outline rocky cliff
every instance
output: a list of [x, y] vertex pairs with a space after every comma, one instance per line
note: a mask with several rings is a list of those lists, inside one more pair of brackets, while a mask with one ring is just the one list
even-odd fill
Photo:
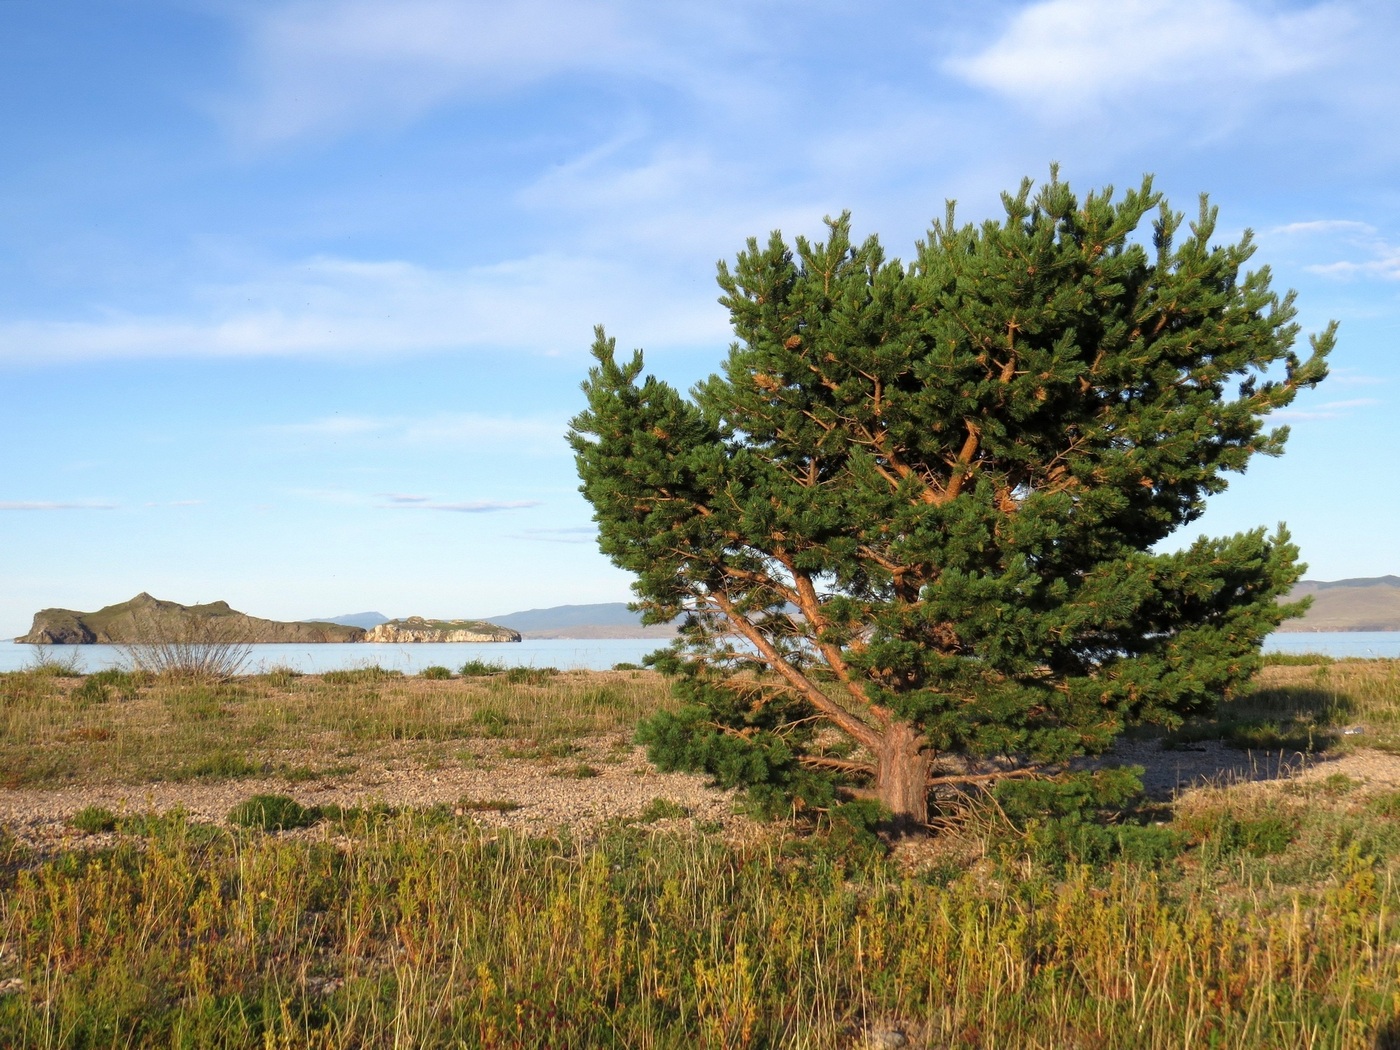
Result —
[[46, 609], [36, 613], [29, 633], [14, 640], [22, 644], [136, 644], [158, 642], [317, 643], [343, 643], [364, 641], [365, 631], [361, 628], [328, 623], [280, 622], [253, 617], [237, 611], [222, 601], [192, 606], [157, 599], [143, 592], [133, 599], [89, 613], [63, 609]]
[[364, 636], [367, 642], [403, 643], [442, 642], [521, 642], [521, 634], [514, 630], [483, 621], [457, 620], [428, 620], [419, 616], [388, 621], [373, 628]]

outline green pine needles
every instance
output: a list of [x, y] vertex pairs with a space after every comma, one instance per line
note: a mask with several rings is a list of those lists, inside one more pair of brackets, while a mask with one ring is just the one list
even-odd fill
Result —
[[[848, 214], [830, 222], [827, 243], [754, 241], [718, 274], [737, 338], [722, 371], [695, 387], [690, 398], [643, 372], [641, 352], [621, 363], [601, 327], [570, 440], [607, 556], [637, 576], [634, 589], [650, 623], [686, 615], [681, 641], [660, 665], [675, 675], [681, 710], [654, 717], [642, 730], [657, 763], [699, 769], [778, 801], [826, 809], [844, 799], [875, 799], [905, 828], [925, 824], [932, 783], [1020, 775], [1105, 749], [1131, 723], [1174, 723], [1238, 689], [1259, 666], [1261, 639], [1302, 606], [1278, 603], [1303, 570], [1285, 529], [1198, 540], [1179, 553], [1156, 550], [1257, 454], [1279, 455], [1287, 428], [1264, 430], [1263, 418], [1324, 378], [1336, 325], [1313, 337], [1306, 360], [1295, 354], [1294, 296], [1272, 293], [1268, 268], [1246, 271], [1252, 240], [1212, 246], [1217, 211], [1205, 201], [1188, 227], [1146, 180], [1118, 200], [1110, 188], [1079, 199], [1052, 167], [1050, 182], [1004, 195], [1005, 220], [957, 226], [951, 204], [909, 264], [887, 259], [876, 237], [853, 245]], [[1150, 247], [1137, 231], [1151, 217]]]

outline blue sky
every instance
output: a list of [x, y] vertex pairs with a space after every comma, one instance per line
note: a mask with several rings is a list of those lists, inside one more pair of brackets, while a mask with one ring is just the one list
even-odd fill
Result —
[[1223, 237], [1251, 227], [1279, 288], [1296, 288], [1305, 329], [1342, 322], [1332, 378], [1283, 414], [1294, 431], [1285, 457], [1258, 462], [1213, 503], [1197, 530], [1217, 534], [1287, 520], [1318, 580], [1400, 572], [1396, 339], [1400, 318], [1400, 7], [1380, 0], [1296, 3], [1255, 0], [1042, 0], [1038, 2], [496, 0], [209, 0], [0, 0], [0, 632], [20, 633], [40, 606], [92, 609], [145, 591], [183, 602], [223, 599], [254, 614], [288, 619], [378, 608], [389, 615], [488, 615], [553, 604], [626, 600], [629, 580], [599, 556], [562, 433], [579, 405], [593, 323], [648, 353], [648, 368], [685, 387], [717, 368], [729, 341], [713, 270], [751, 235], [819, 233], [823, 216], [851, 208], [858, 234], [878, 232], [890, 253], [906, 257], [950, 196], [968, 221], [996, 214], [998, 194], [1057, 161], [1074, 187], [1129, 186], [1150, 170], [1176, 207], [1192, 213], [1201, 190], [1220, 206]]

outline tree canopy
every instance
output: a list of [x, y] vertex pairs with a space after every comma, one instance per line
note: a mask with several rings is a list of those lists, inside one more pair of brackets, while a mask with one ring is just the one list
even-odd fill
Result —
[[1182, 551], [1157, 549], [1256, 455], [1279, 455], [1288, 431], [1264, 428], [1264, 418], [1325, 377], [1336, 325], [1313, 337], [1307, 357], [1296, 354], [1293, 295], [1272, 292], [1268, 267], [1247, 271], [1252, 238], [1215, 246], [1216, 211], [1203, 195], [1194, 223], [1172, 209], [1147, 179], [1118, 199], [1111, 187], [1079, 198], [1052, 168], [1050, 182], [1003, 195], [1004, 219], [958, 226], [951, 202], [907, 264], [886, 257], [877, 237], [853, 244], [848, 213], [829, 221], [826, 243], [753, 240], [717, 277], [736, 337], [721, 370], [685, 395], [644, 372], [641, 351], [621, 362], [601, 326], [571, 441], [605, 555], [636, 576], [637, 603], [653, 623], [684, 614], [683, 636], [663, 668], [676, 674], [682, 708], [647, 725], [653, 758], [820, 808], [846, 797], [874, 797], [905, 825], [925, 822], [929, 785], [942, 779], [1003, 776], [1103, 750], [1131, 723], [1173, 723], [1241, 687], [1258, 667], [1261, 639], [1300, 606], [1279, 603], [1302, 570], [1285, 528], [1197, 540]]

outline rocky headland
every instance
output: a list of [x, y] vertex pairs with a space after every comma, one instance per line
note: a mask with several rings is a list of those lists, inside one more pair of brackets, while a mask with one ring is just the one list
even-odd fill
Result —
[[517, 631], [485, 621], [461, 620], [431, 620], [415, 616], [382, 623], [368, 631], [364, 638], [365, 642], [398, 643], [472, 642], [520, 642], [523, 636]]
[[55, 608], [36, 613], [29, 633], [14, 640], [23, 644], [138, 644], [162, 641], [211, 641], [259, 644], [268, 643], [348, 643], [364, 641], [366, 632], [362, 628], [322, 622], [280, 622], [250, 616], [234, 609], [223, 601], [190, 606], [158, 599], [144, 592], [129, 601], [87, 612]]

